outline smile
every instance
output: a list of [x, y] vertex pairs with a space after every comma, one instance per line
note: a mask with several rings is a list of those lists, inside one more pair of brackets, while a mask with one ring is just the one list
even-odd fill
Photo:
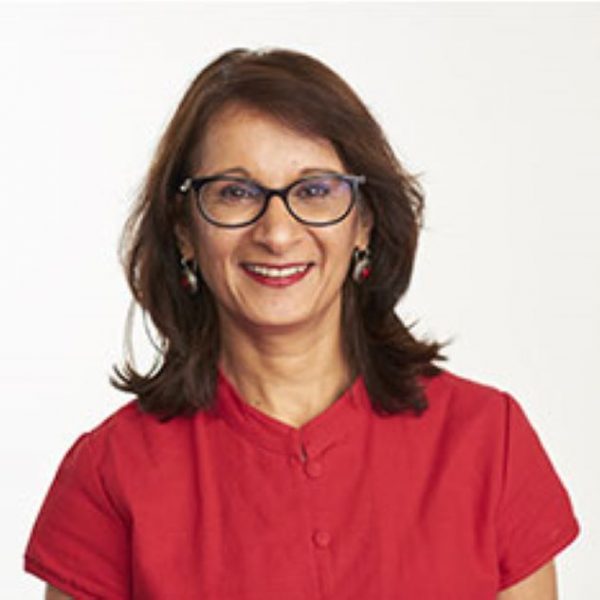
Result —
[[297, 283], [304, 279], [311, 270], [313, 263], [300, 263], [283, 265], [279, 266], [248, 263], [244, 263], [242, 266], [247, 275], [256, 282], [262, 285], [272, 288], [284, 289]]
[[244, 268], [247, 270], [265, 277], [276, 278], [283, 278], [292, 276], [300, 273], [304, 273], [309, 267], [309, 264], [298, 265], [282, 267], [267, 267], [262, 265], [248, 264], [243, 264]]

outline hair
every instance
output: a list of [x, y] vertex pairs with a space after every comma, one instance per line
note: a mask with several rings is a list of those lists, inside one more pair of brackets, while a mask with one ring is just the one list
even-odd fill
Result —
[[[181, 285], [180, 257], [175, 231], [176, 225], [189, 224], [190, 214], [177, 189], [196, 165], [205, 130], [223, 108], [233, 103], [268, 114], [299, 133], [330, 140], [347, 172], [366, 175], [366, 182], [360, 187], [359, 204], [368, 208], [373, 219], [369, 245], [372, 266], [370, 276], [358, 286], [351, 278], [350, 269], [342, 288], [342, 329], [344, 354], [353, 373], [362, 375], [374, 410], [385, 416], [409, 410], [419, 416], [428, 406], [419, 376], [432, 377], [444, 371], [432, 361], [448, 359], [439, 351], [450, 342], [418, 341], [395, 312], [395, 307], [408, 288], [412, 274], [419, 232], [423, 223], [424, 195], [416, 176], [407, 172], [397, 159], [380, 126], [351, 87], [331, 69], [313, 57], [287, 49], [250, 50], [237, 47], [218, 56], [197, 75], [185, 93], [166, 128], [121, 237], [120, 254], [133, 298], [150, 317], [160, 336], [159, 357], [147, 374], [140, 374], [126, 356], [123, 368], [114, 366], [110, 384], [123, 391], [134, 393], [142, 409], [164, 420], [213, 407], [217, 379], [220, 336], [215, 298], [199, 276], [199, 291], [192, 296]], [[128, 318], [128, 333], [131, 337], [131, 311]]]

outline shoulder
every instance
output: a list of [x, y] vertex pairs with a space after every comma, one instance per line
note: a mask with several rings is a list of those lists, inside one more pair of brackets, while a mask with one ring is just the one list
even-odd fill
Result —
[[98, 448], [102, 447], [121, 439], [126, 439], [138, 436], [146, 429], [154, 427], [156, 419], [154, 416], [143, 412], [137, 400], [131, 400], [120, 407], [86, 432], [83, 437], [87, 440], [88, 445]]
[[85, 447], [84, 451], [90, 455], [90, 460], [104, 473], [116, 472], [124, 469], [128, 471], [147, 466], [149, 462], [154, 462], [164, 453], [185, 443], [191, 429], [204, 417], [200, 414], [188, 417], [180, 416], [163, 422], [155, 415], [144, 411], [136, 398], [126, 403], [86, 432], [76, 441], [75, 447]]
[[444, 368], [439, 375], [429, 378], [421, 377], [419, 380], [424, 390], [432, 412], [448, 412], [467, 415], [475, 413], [505, 413], [508, 403], [513, 399], [509, 392], [490, 382], [482, 382], [456, 373]]
[[79, 487], [95, 485], [96, 489], [103, 491], [120, 514], [128, 516], [133, 499], [138, 499], [138, 489], [147, 487], [148, 481], [158, 477], [162, 472], [177, 473], [189, 466], [194, 447], [195, 434], [208, 418], [203, 412], [190, 416], [180, 416], [163, 422], [155, 415], [143, 411], [137, 400], [130, 400], [96, 425], [78, 437], [67, 453], [61, 467], [62, 477], [77, 483]]
[[520, 407], [511, 394], [493, 383], [479, 381], [444, 369], [440, 374], [432, 378], [423, 378], [421, 382], [428, 402], [428, 408], [421, 416], [410, 420], [408, 427], [415, 430], [415, 435], [424, 436], [438, 443], [442, 440], [454, 443], [460, 446], [467, 445], [480, 451], [485, 447], [485, 454], [490, 452], [499, 456], [503, 452], [507, 437], [511, 415], [516, 411], [520, 413]]

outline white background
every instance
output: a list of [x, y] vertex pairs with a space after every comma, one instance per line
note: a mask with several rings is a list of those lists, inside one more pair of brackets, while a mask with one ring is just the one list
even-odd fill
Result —
[[415, 332], [439, 339], [454, 336], [446, 366], [457, 373], [510, 391], [525, 408], [573, 499], [584, 533], [558, 559], [561, 598], [599, 599], [599, 454], [600, 385], [598, 379], [600, 327], [600, 4], [408, 4], [319, 3], [271, 4], [174, 4], [0, 6], [0, 159], [1, 329], [0, 394], [3, 412], [0, 457], [2, 472], [0, 559], [3, 598], [42, 598], [42, 583], [21, 571], [22, 555], [31, 526], [61, 457], [74, 439], [130, 399], [107, 384], [112, 363], [120, 361], [129, 294], [116, 256], [119, 231], [161, 133], [185, 89], [200, 68], [231, 47], [284, 46], [312, 54], [334, 68], [356, 89], [387, 133], [395, 150], [410, 170], [420, 172], [427, 197], [426, 228], [422, 236], [413, 283], [398, 311], [408, 319], [420, 319]]

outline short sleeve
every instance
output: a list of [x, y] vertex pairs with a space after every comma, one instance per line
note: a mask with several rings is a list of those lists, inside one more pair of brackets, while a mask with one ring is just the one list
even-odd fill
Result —
[[88, 600], [100, 598], [108, 600], [129, 598], [128, 569], [128, 530], [125, 518], [117, 509], [98, 470], [98, 463], [93, 451], [90, 432], [79, 437], [64, 456], [40, 510], [32, 530], [25, 553], [24, 569], [28, 572], [37, 576], [78, 600]]
[[579, 532], [579, 525], [574, 513], [569, 496], [541, 443], [539, 438], [518, 402], [510, 394], [504, 393], [506, 401], [505, 446], [503, 472], [503, 484], [497, 521], [497, 537], [500, 581], [499, 590], [508, 587], [529, 575], [549, 561], [576, 538]]

